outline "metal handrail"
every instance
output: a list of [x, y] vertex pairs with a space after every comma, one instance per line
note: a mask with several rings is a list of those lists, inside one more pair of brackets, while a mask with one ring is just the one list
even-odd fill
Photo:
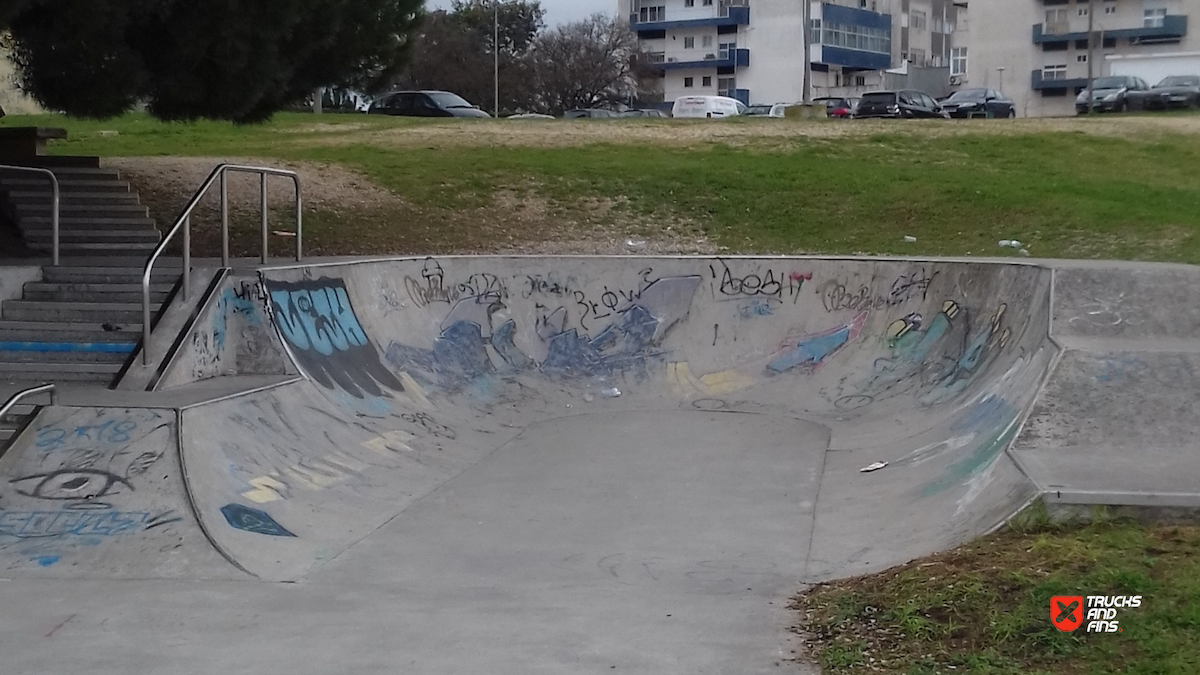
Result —
[[60, 189], [57, 176], [50, 169], [34, 167], [0, 164], [0, 170], [9, 170], [41, 174], [47, 176], [50, 180], [52, 191], [51, 225], [52, 233], [52, 265], [59, 266], [59, 241], [60, 237], [59, 228], [60, 219], [59, 215], [60, 207]]
[[51, 405], [58, 405], [58, 397], [55, 384], [51, 383], [47, 383], [17, 392], [10, 397], [3, 405], [0, 405], [0, 419], [22, 399], [28, 396], [49, 391], [50, 397]]
[[182, 289], [184, 300], [190, 298], [190, 222], [192, 213], [218, 178], [220, 183], [221, 236], [222, 244], [222, 267], [229, 267], [228, 195], [227, 174], [231, 172], [254, 173], [260, 175], [261, 241], [262, 245], [261, 260], [263, 264], [267, 263], [269, 243], [267, 185], [267, 175], [291, 177], [295, 187], [294, 203], [296, 223], [296, 238], [295, 261], [302, 261], [302, 206], [300, 178], [295, 171], [279, 169], [219, 163], [192, 197], [146, 262], [142, 278], [142, 303], [143, 307], [142, 348], [143, 365], [149, 365], [149, 349], [151, 329], [150, 294], [150, 282], [154, 265], [176, 233], [183, 229], [183, 264]]

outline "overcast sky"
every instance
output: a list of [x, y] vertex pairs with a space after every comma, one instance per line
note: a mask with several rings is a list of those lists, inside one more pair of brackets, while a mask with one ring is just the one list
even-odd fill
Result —
[[[553, 27], [561, 23], [567, 23], [580, 20], [598, 12], [606, 14], [614, 14], [617, 6], [616, 0], [541, 0], [541, 5], [546, 12], [545, 19], [547, 27]], [[426, 0], [426, 9], [448, 9], [451, 4], [451, 0]]]

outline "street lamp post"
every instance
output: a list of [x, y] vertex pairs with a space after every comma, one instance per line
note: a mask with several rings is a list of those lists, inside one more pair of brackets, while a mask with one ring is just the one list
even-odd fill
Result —
[[498, 18], [499, 0], [493, 0], [494, 18], [493, 53], [494, 103], [494, 117], [499, 118], [498, 58], [499, 43], [498, 36]]

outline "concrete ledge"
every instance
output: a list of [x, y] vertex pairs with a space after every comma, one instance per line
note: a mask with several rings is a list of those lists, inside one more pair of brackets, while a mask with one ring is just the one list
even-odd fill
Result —
[[1125, 507], [1164, 507], [1200, 509], [1200, 493], [1164, 493], [1073, 490], [1052, 488], [1043, 494], [1043, 501], [1048, 505], [1104, 506]]
[[18, 158], [45, 155], [47, 144], [49, 140], [63, 139], [67, 137], [67, 129], [47, 127], [12, 127], [10, 128], [0, 128], [0, 158]]

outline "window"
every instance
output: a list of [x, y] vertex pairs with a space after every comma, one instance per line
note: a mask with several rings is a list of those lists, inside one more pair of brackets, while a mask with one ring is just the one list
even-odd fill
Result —
[[914, 30], [925, 30], [927, 26], [927, 16], [925, 12], [921, 11], [909, 11], [909, 27]]
[[693, 49], [695, 45], [695, 37], [684, 37], [684, 49]]
[[963, 76], [967, 73], [968, 66], [967, 47], [953, 47], [950, 51], [950, 71], [951, 75]]
[[1113, 4], [1107, 2], [1104, 8], [1104, 14], [1116, 14], [1118, 8]]
[[684, 2], [684, 6], [688, 8], [694, 7], [695, 1], [696, 0], [685, 0]]
[[1159, 7], [1157, 8], [1146, 8], [1144, 11], [1144, 28], [1159, 28], [1163, 27], [1167, 10], [1165, 7]]
[[707, 87], [712, 87], [712, 76], [704, 76], [702, 79], [702, 86]]
[[727, 43], [719, 43], [719, 49], [718, 58], [722, 60], [733, 59], [735, 56], [735, 52], [737, 48], [736, 42], [731, 42]]
[[638, 23], [647, 22], [656, 22], [665, 20], [665, 6], [657, 6], [653, 7], [641, 7], [639, 11]]
[[885, 54], [891, 54], [891, 32], [887, 29], [870, 28], [857, 25], [835, 23], [828, 21], [813, 20], [811, 25], [812, 43]]
[[693, 87], [694, 79], [693, 77], [685, 77], [683, 81], [683, 85], [685, 88], [689, 88]]
[[915, 66], [922, 67], [926, 65], [926, 54], [924, 50], [912, 49], [909, 55], [909, 61], [915, 65]]
[[1086, 63], [1088, 60], [1088, 56], [1085, 52], [1084, 54], [1077, 54], [1076, 59], [1077, 63]]
[[1066, 64], [1058, 64], [1056, 65], [1047, 65], [1043, 67], [1042, 74], [1042, 80], [1062, 80], [1066, 79]]
[[1046, 9], [1046, 24], [1053, 24], [1067, 22], [1068, 20], [1068, 10], [1064, 8]]
[[861, 87], [866, 85], [866, 76], [855, 76], [855, 86]]
[[702, 5], [705, 6], [712, 6], [713, 2], [713, 0], [702, 0]]
[[708, 35], [702, 37], [702, 45], [704, 48], [708, 48], [712, 46], [713, 42], [713, 36]]
[[1089, 8], [1086, 6], [1082, 6], [1077, 9], [1077, 15], [1081, 17], [1085, 17], [1089, 15]]
[[725, 96], [733, 96], [736, 88], [736, 82], [734, 77], [725, 77], [721, 78], [718, 78], [718, 95]]

